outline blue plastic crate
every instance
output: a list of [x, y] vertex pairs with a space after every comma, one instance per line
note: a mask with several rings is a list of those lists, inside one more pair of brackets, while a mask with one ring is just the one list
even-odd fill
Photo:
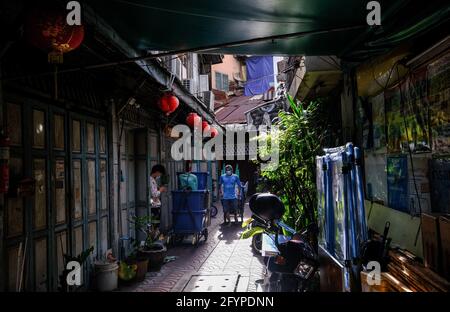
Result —
[[193, 174], [197, 176], [198, 184], [198, 190], [207, 190], [208, 188], [208, 179], [209, 173], [207, 172], [192, 172]]
[[201, 190], [193, 191], [184, 191], [178, 190], [180, 191], [172, 191], [172, 211], [189, 211], [187, 210], [196, 211], [202, 211], [206, 209], [207, 199], [207, 193], [205, 190], [199, 191]]
[[172, 211], [173, 217], [173, 231], [176, 233], [194, 233], [201, 232], [204, 228], [203, 222], [206, 210], [202, 210], [200, 211], [193, 211], [190, 213], [187, 211]]

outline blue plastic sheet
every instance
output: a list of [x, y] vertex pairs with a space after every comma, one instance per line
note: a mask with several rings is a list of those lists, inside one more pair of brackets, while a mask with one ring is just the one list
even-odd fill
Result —
[[326, 188], [325, 182], [326, 176], [326, 172], [323, 171], [326, 170], [325, 160], [324, 157], [316, 157], [316, 182], [317, 192], [318, 208], [317, 206], [318, 214], [318, 222], [319, 232], [318, 241], [319, 245], [327, 249], [327, 241], [326, 237], [328, 236], [327, 222], [326, 209], [326, 196], [325, 192]]
[[346, 152], [340, 152], [338, 153], [330, 154], [330, 158], [332, 163], [331, 171], [332, 175], [332, 188], [334, 208], [334, 216], [335, 228], [333, 232], [334, 234], [335, 256], [340, 260], [350, 260], [348, 245], [349, 247], [347, 214], [348, 208], [348, 199], [346, 195], [346, 189], [347, 185], [345, 176], [342, 174], [343, 162], [342, 155]]
[[361, 160], [362, 156], [360, 149], [354, 147], [350, 142], [345, 146], [325, 150], [326, 155], [317, 157], [316, 162], [319, 228], [320, 232], [319, 237], [319, 243], [324, 247], [339, 260], [350, 260], [360, 257], [360, 248], [363, 242], [367, 241], [367, 227], [364, 204], [364, 187], [362, 180]]
[[273, 56], [254, 56], [250, 57], [246, 60], [247, 74], [247, 81], [244, 92], [245, 96], [250, 96], [262, 94], [266, 92], [270, 89], [271, 85], [274, 81], [274, 77]]
[[387, 176], [388, 198], [388, 207], [401, 211], [409, 213], [408, 196], [408, 171], [407, 160], [406, 155], [401, 155], [399, 156], [391, 156], [387, 158]]

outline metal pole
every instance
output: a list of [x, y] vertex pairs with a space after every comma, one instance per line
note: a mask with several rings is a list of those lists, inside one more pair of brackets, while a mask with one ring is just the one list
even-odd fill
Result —
[[117, 182], [118, 180], [117, 188], [118, 194], [117, 199], [118, 197], [118, 227], [119, 237], [118, 235], [119, 241], [118, 239], [119, 247], [118, 245], [119, 251], [119, 261], [124, 259], [121, 257], [125, 257], [125, 249], [123, 245], [123, 237], [122, 218], [121, 195], [122, 172], [121, 163], [121, 144], [124, 124], [124, 120], [122, 118], [122, 126], [121, 123], [121, 116], [117, 113], [117, 121], [119, 133], [118, 140], [117, 144], [118, 144], [117, 148], [118, 160], [118, 177]]

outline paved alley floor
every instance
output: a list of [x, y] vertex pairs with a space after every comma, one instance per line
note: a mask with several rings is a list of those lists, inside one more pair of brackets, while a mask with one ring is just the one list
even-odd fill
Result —
[[[202, 239], [198, 246], [192, 246], [188, 237], [183, 244], [168, 248], [167, 256], [176, 256], [177, 259], [164, 265], [159, 272], [148, 272], [145, 281], [119, 290], [124, 291], [150, 292], [189, 291], [196, 291], [191, 286], [193, 280], [205, 279], [207, 283], [222, 283], [224, 279], [234, 281], [238, 279], [238, 289], [225, 288], [225, 286], [215, 285], [224, 289], [218, 289], [209, 287], [209, 291], [234, 291], [253, 292], [257, 291], [255, 281], [263, 277], [264, 267], [263, 258], [254, 254], [251, 247], [251, 239], [243, 240], [239, 238], [242, 231], [241, 222], [225, 226], [221, 224], [223, 220], [220, 206], [219, 213], [212, 220], [209, 230], [209, 236], [206, 242]], [[248, 204], [246, 204], [244, 220], [250, 216]], [[207, 291], [204, 287], [198, 290]]]

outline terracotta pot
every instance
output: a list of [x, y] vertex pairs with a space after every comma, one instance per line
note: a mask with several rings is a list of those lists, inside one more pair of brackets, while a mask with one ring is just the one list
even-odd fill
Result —
[[167, 248], [162, 244], [155, 244], [150, 248], [140, 250], [140, 254], [148, 259], [148, 271], [159, 271], [164, 263], [164, 260], [167, 255]]
[[144, 257], [139, 257], [136, 259], [129, 259], [127, 262], [128, 265], [135, 264], [137, 267], [136, 272], [136, 276], [134, 277], [132, 281], [135, 282], [140, 282], [144, 280], [145, 276], [148, 271], [148, 262], [149, 262], [148, 258]]
[[149, 260], [144, 258], [142, 259], [138, 259], [136, 262], [137, 266], [136, 277], [136, 281], [138, 281], [139, 282], [144, 280], [147, 272], [148, 272], [148, 266]]

